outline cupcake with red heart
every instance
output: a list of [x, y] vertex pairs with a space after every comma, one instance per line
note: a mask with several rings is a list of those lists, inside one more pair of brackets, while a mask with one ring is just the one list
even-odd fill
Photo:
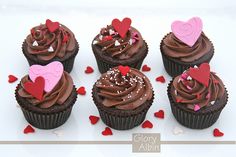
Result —
[[195, 65], [199, 66], [201, 64], [206, 62], [209, 63], [214, 53], [214, 48], [212, 43], [205, 34], [202, 30], [203, 26], [202, 21], [199, 17], [194, 17], [186, 22], [178, 21], [174, 21], [171, 26], [172, 31], [163, 38], [160, 45], [160, 48], [165, 69], [170, 76], [174, 77], [181, 74], [185, 70]]
[[110, 127], [119, 130], [124, 130], [131, 129], [139, 125], [144, 121], [146, 114], [153, 102], [154, 96], [154, 92], [151, 84], [148, 78], [142, 73], [139, 70], [125, 66], [120, 65], [111, 69], [105, 73], [101, 75], [101, 76], [94, 85], [92, 91], [92, 96], [95, 104], [98, 109], [101, 118], [104, 123]]
[[181, 124], [189, 128], [198, 129], [203, 129], [209, 127], [215, 123], [219, 117], [221, 112], [227, 103], [228, 99], [228, 94], [226, 89], [222, 81], [214, 72], [210, 72], [210, 67], [208, 63], [204, 63], [197, 67], [198, 66], [192, 67], [173, 79], [170, 83], [167, 90], [172, 112], [177, 121]]
[[21, 108], [26, 120], [31, 124], [36, 127], [42, 129], [52, 129], [58, 127], [66, 122], [69, 117], [71, 113], [72, 108], [77, 98], [76, 89], [74, 85], [71, 76], [67, 72], [63, 70], [63, 66], [59, 61], [55, 61], [45, 66], [37, 65], [32, 65], [29, 69], [29, 74], [23, 77], [17, 87], [15, 92], [15, 96], [17, 101]]
[[111, 24], [101, 29], [99, 34], [93, 39], [92, 44], [92, 49], [94, 54], [97, 61], [99, 72], [103, 73], [116, 66], [121, 65], [128, 66], [133, 68], [140, 69], [143, 61], [146, 56], [148, 52], [148, 48], [147, 44], [143, 39], [139, 31], [133, 27], [131, 25], [131, 19], [129, 18], [125, 18], [121, 21], [118, 19], [113, 19]]
[[51, 20], [47, 19], [45, 24], [41, 24], [32, 28], [29, 35], [28, 35], [23, 43], [22, 48], [23, 53], [28, 61], [30, 65], [36, 64], [43, 65], [49, 64], [50, 62], [54, 61], [58, 61], [62, 63], [64, 67], [64, 71], [71, 72], [72, 68], [73, 68], [74, 60], [79, 50], [79, 46], [72, 31], [70, 29], [63, 25], [58, 22], [52, 22]]

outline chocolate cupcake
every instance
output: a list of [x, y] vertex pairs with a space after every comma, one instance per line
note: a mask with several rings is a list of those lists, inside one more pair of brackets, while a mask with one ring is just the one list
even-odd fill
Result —
[[51, 20], [47, 19], [45, 24], [41, 24], [38, 26], [32, 28], [30, 33], [27, 37], [23, 43], [22, 48], [23, 53], [28, 61], [30, 66], [31, 65], [35, 64], [44, 65], [51, 63], [49, 62], [55, 61], [59, 61], [63, 64], [65, 72], [66, 71], [70, 73], [73, 67], [74, 61], [79, 49], [79, 46], [75, 37], [71, 30], [65, 26], [56, 22], [52, 22]]
[[102, 75], [98, 81], [94, 85], [92, 91], [92, 95], [94, 102], [97, 107], [102, 120], [105, 124], [112, 128], [119, 130], [124, 130], [131, 129], [141, 124], [145, 118], [146, 114], [153, 102], [154, 96], [154, 92], [151, 84], [148, 78], [142, 73], [136, 69], [125, 66], [118, 66], [120, 67], [115, 67], [111, 69]]
[[131, 25], [131, 19], [127, 18], [124, 18], [122, 22], [117, 19], [113, 20], [111, 25], [109, 25], [106, 27], [101, 29], [100, 33], [93, 39], [92, 44], [92, 49], [96, 59], [98, 66], [99, 72], [103, 73], [116, 66], [121, 65], [128, 66], [133, 68], [140, 69], [143, 61], [146, 56], [148, 52], [148, 48], [147, 44], [143, 39], [139, 31], [133, 27], [129, 26]]
[[168, 87], [168, 96], [173, 114], [177, 121], [181, 124], [189, 128], [198, 129], [203, 129], [209, 127], [215, 123], [219, 117], [221, 112], [227, 103], [228, 99], [228, 94], [226, 89], [221, 79], [214, 73], [210, 71], [210, 67], [208, 63], [202, 63], [199, 68], [197, 67], [191, 68], [186, 71], [182, 74], [174, 78], [170, 83]]
[[69, 117], [71, 113], [72, 108], [77, 98], [76, 88], [73, 84], [73, 81], [71, 77], [67, 72], [63, 71], [63, 66], [59, 61], [55, 61], [45, 66], [37, 65], [32, 65], [29, 71], [29, 75], [24, 76], [21, 80], [21, 82], [17, 85], [16, 89], [15, 94], [16, 99], [21, 108], [26, 120], [32, 125], [38, 128], [43, 129], [52, 129], [60, 126], [66, 122]]
[[214, 53], [214, 48], [212, 43], [202, 31], [202, 22], [200, 18], [195, 17], [186, 22], [176, 21], [171, 24], [172, 32], [166, 35], [161, 41], [160, 48], [165, 69], [170, 76], [174, 77], [181, 74], [185, 70], [195, 65], [199, 66], [202, 63], [209, 63]]

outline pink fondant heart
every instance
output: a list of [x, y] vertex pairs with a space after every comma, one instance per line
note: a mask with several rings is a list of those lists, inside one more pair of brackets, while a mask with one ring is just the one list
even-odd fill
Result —
[[174, 21], [171, 26], [172, 31], [177, 38], [189, 46], [192, 47], [198, 39], [201, 34], [202, 30], [202, 22], [200, 18], [196, 17], [192, 18], [186, 22], [178, 21]]
[[44, 90], [45, 92], [49, 92], [56, 86], [60, 79], [62, 75], [64, 70], [63, 71], [63, 66], [60, 62], [56, 61], [54, 61], [45, 66], [37, 65], [32, 65], [29, 70], [29, 75], [30, 79], [34, 82], [37, 77], [40, 76], [44, 78], [45, 80], [45, 85]]

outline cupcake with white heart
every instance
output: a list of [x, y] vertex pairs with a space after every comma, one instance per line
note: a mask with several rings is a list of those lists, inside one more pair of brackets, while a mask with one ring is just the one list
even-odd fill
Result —
[[73, 106], [77, 98], [76, 88], [73, 83], [71, 76], [63, 69], [63, 65], [57, 61], [55, 61], [45, 66], [37, 65], [32, 65], [29, 69], [29, 74], [23, 77], [17, 87], [15, 92], [15, 96], [17, 101], [20, 106], [27, 121], [34, 126], [41, 129], [52, 129], [57, 127], [65, 123], [69, 117]]
[[174, 77], [181, 74], [185, 70], [195, 65], [199, 66], [201, 64], [206, 62], [209, 63], [214, 54], [214, 47], [212, 43], [208, 38], [203, 31], [203, 25], [202, 20], [198, 17], [194, 17], [186, 22], [180, 21], [174, 21], [171, 26], [172, 32], [168, 33], [161, 41], [160, 48], [163, 60], [164, 66], [167, 72], [170, 76]]

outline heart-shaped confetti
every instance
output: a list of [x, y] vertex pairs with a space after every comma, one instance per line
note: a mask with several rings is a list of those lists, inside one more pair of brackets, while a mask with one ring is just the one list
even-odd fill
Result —
[[218, 128], [215, 128], [213, 132], [213, 135], [216, 137], [220, 137], [224, 136], [224, 133], [219, 130]]
[[177, 127], [174, 127], [173, 132], [174, 136], [175, 135], [183, 134], [184, 132], [181, 128]]
[[50, 92], [57, 84], [61, 78], [62, 75], [64, 70], [63, 69], [63, 65], [58, 61], [54, 61], [44, 66], [38, 65], [32, 65], [29, 69], [29, 75], [30, 79], [34, 82], [35, 79], [39, 76], [43, 77], [45, 80], [45, 84], [44, 91], [46, 92]]
[[8, 75], [8, 82], [11, 83], [12, 83], [18, 80], [18, 78], [16, 76], [12, 75]]
[[94, 71], [94, 70], [91, 66], [87, 66], [85, 72], [87, 74], [93, 73]]
[[45, 81], [43, 77], [40, 76], [36, 78], [34, 82], [28, 82], [24, 83], [24, 88], [26, 91], [27, 92], [37, 99], [40, 100], [44, 99], [43, 98], [43, 95], [45, 83]]
[[96, 116], [91, 115], [90, 114], [89, 119], [92, 125], [93, 123], [93, 125], [96, 124], [99, 120], [100, 118]]
[[207, 87], [208, 87], [210, 76], [210, 65], [208, 63], [204, 63], [202, 64], [197, 68], [190, 68], [188, 72], [188, 76], [189, 75], [194, 79], [201, 83]]
[[46, 20], [46, 25], [49, 31], [52, 33], [57, 30], [58, 30], [60, 26], [59, 22], [53, 22], [49, 19]]
[[146, 120], [146, 121], [142, 123], [142, 128], [153, 128], [153, 124], [148, 120]]
[[124, 66], [120, 65], [119, 67], [118, 65], [118, 68], [122, 76], [126, 76], [129, 71], [130, 71], [130, 67], [128, 66]]
[[114, 28], [122, 38], [124, 38], [130, 27], [131, 23], [131, 19], [129, 18], [125, 18], [121, 21], [118, 19], [113, 19], [112, 24], [112, 25]]
[[146, 65], [143, 65], [142, 70], [143, 72], [147, 72], [151, 70], [151, 69], [148, 65], [144, 64]]
[[29, 125], [24, 129], [23, 133], [24, 131], [24, 134], [33, 133], [35, 132], [35, 129], [30, 125]]
[[199, 17], [195, 17], [193, 18], [192, 18], [186, 22], [178, 21], [174, 21], [171, 26], [172, 31], [177, 38], [189, 46], [192, 47], [198, 39], [202, 32], [202, 22], [200, 18]]
[[199, 110], [200, 110], [200, 106], [197, 104], [194, 105], [194, 110], [195, 112]]
[[163, 110], [159, 110], [159, 111], [154, 113], [154, 116], [158, 118], [164, 119], [164, 111]]
[[86, 93], [85, 87], [82, 86], [77, 89], [77, 94], [81, 95], [85, 95]]
[[107, 126], [103, 132], [102, 130], [102, 135], [106, 136], [113, 135], [112, 130], [108, 127]]
[[157, 83], [158, 82], [165, 83], [165, 79], [164, 76], [160, 76], [156, 78]]

